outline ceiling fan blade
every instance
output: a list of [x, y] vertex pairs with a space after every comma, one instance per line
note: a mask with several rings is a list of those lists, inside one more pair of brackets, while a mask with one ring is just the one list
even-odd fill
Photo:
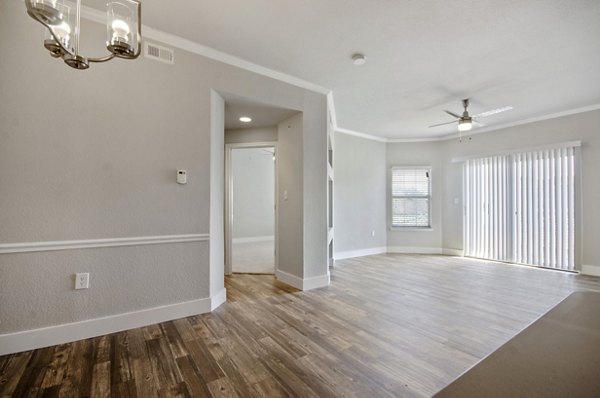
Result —
[[479, 127], [483, 127], [486, 125], [482, 123], [477, 120], [473, 119], [472, 120], [473, 124], [477, 125]]
[[429, 126], [428, 126], [429, 128], [434, 127], [436, 127], [444, 125], [452, 124], [456, 124], [456, 121], [452, 121], [450, 122], [442, 123]]
[[499, 108], [481, 113], [474, 116], [479, 118], [486, 117], [500, 113], [511, 110], [514, 108], [511, 106], [504, 106], [506, 107]]
[[459, 119], [462, 117], [454, 113], [447, 110], [445, 110], [443, 111], [450, 115], [458, 119]]

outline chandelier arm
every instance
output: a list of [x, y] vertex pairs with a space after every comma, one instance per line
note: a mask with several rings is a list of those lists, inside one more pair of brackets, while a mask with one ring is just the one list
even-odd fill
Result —
[[[60, 39], [55, 33], [52, 28], [52, 26], [45, 23], [36, 19], [39, 22], [47, 28], [50, 32], [52, 36], [57, 43], [61, 48], [64, 51], [68, 54], [73, 56], [77, 54], [64, 47]], [[98, 63], [106, 62], [116, 57], [114, 54], [110, 54], [103, 57], [88, 58], [88, 61]]]
[[115, 56], [114, 54], [110, 54], [108, 55], [103, 57], [89, 58], [88, 59], [89, 62], [99, 63], [106, 62], [115, 58]]
[[[36, 11], [31, 0], [24, 0], [28, 15], [48, 29], [53, 39], [63, 53], [52, 56], [63, 58], [68, 65], [78, 69], [87, 69], [90, 62], [99, 63], [106, 62], [118, 56], [113, 53], [102, 57], [87, 58], [79, 55], [79, 44], [81, 24], [81, 0], [76, 0], [77, 9], [76, 18], [76, 23], [74, 39], [75, 43], [75, 47], [71, 50], [64, 45], [59, 35], [55, 33], [53, 26], [48, 22], [43, 20]], [[138, 0], [133, 0], [137, 4], [138, 24], [137, 29], [138, 43], [136, 52], [129, 56], [119, 56], [121, 58], [134, 59], [140, 56], [142, 51], [141, 34], [141, 2]]]

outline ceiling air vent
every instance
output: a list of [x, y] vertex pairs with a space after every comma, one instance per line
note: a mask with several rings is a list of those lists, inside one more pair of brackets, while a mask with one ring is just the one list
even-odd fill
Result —
[[145, 50], [144, 52], [146, 58], [150, 58], [158, 61], [170, 64], [174, 64], [174, 50], [153, 43], [145, 42], [144, 46]]

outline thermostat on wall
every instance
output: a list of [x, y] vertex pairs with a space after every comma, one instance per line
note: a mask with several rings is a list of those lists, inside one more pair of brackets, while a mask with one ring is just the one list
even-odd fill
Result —
[[187, 171], [185, 170], [178, 170], [177, 173], [177, 183], [182, 184], [186, 184], [187, 182]]

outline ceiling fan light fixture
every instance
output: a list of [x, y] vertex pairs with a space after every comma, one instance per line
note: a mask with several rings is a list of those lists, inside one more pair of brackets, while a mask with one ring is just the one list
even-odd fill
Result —
[[356, 53], [352, 55], [353, 64], [357, 66], [360, 66], [365, 64], [366, 62], [366, 58], [363, 54], [357, 53]]
[[472, 128], [472, 120], [459, 120], [458, 125], [458, 130], [461, 132], [470, 131]]

